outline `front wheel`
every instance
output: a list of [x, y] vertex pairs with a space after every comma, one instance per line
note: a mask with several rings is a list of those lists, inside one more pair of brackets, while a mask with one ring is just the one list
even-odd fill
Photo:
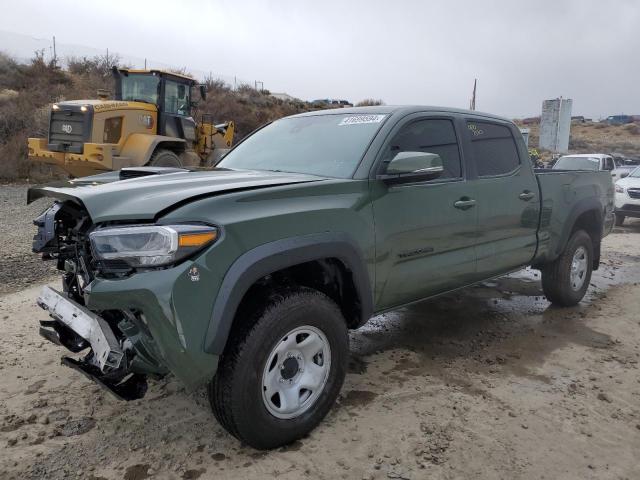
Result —
[[307, 288], [276, 295], [277, 299], [269, 302], [256, 312], [253, 319], [238, 318], [237, 321], [247, 322], [247, 327], [235, 329], [221, 358], [216, 375], [209, 387], [209, 398], [214, 414], [223, 427], [246, 444], [259, 449], [275, 448], [292, 442], [306, 435], [326, 416], [336, 399], [345, 377], [348, 354], [348, 335], [345, 321], [337, 305], [322, 293]]
[[547, 299], [554, 304], [561, 306], [574, 306], [582, 300], [589, 286], [593, 265], [593, 244], [590, 236], [583, 230], [577, 230], [570, 238], [563, 253], [553, 262], [542, 267], [542, 286]]
[[162, 167], [168, 167], [181, 168], [182, 164], [178, 156], [172, 151], [163, 149], [160, 149], [153, 153], [148, 165]]

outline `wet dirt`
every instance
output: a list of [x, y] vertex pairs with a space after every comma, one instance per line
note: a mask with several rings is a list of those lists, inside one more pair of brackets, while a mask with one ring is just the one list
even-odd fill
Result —
[[139, 479], [224, 478], [410, 478], [505, 478], [640, 479], [640, 369], [640, 221], [631, 221], [605, 239], [601, 270], [595, 271], [587, 298], [575, 308], [552, 308], [542, 294], [537, 270], [527, 270], [374, 318], [363, 328], [350, 334], [351, 348], [349, 372], [339, 400], [325, 420], [308, 437], [273, 452], [258, 452], [238, 443], [213, 420], [204, 391], [188, 393], [172, 377], [151, 384], [146, 399], [125, 403], [119, 402], [80, 375], [59, 365], [60, 349], [37, 337], [37, 320], [42, 314], [33, 304], [37, 287], [0, 297], [0, 323], [5, 334], [0, 341], [0, 479], [50, 478]]

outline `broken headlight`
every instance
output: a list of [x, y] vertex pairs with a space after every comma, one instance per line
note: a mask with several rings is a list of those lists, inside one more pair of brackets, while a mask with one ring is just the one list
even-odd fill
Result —
[[176, 263], [197, 251], [213, 243], [218, 238], [218, 229], [207, 225], [143, 225], [139, 226], [111, 227], [93, 231], [90, 235], [93, 254], [97, 260], [117, 260], [124, 261], [132, 267], [138, 268], [164, 266]]

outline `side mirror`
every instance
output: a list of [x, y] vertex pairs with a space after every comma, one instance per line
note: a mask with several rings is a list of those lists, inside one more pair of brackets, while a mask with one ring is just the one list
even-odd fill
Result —
[[396, 154], [387, 166], [386, 172], [378, 177], [388, 183], [400, 183], [434, 179], [440, 176], [444, 172], [442, 159], [439, 155], [432, 153], [409, 151], [404, 151]]
[[626, 171], [628, 172], [621, 172], [620, 174], [620, 178], [624, 178], [629, 176], [630, 172]]
[[206, 98], [207, 88], [205, 84], [200, 84], [199, 87], [200, 96], [202, 100], [206, 100]]

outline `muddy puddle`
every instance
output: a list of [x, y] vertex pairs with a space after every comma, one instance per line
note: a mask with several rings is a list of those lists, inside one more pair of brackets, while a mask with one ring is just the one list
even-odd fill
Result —
[[[373, 317], [363, 328], [351, 334], [352, 363], [359, 369], [351, 369], [350, 373], [365, 373], [368, 362], [378, 354], [390, 352], [396, 364], [384, 372], [393, 380], [401, 380], [409, 376], [436, 376], [442, 380], [461, 381], [465, 386], [464, 375], [453, 378], [447, 368], [454, 362], [465, 364], [471, 372], [503, 372], [536, 380], [545, 383], [550, 383], [550, 379], [533, 373], [549, 354], [569, 344], [605, 349], [613, 346], [614, 340], [607, 335], [587, 326], [584, 319], [598, 315], [599, 308], [598, 302], [619, 285], [640, 283], [640, 257], [617, 253], [606, 256], [598, 271], [593, 272], [590, 288], [584, 301], [574, 308], [556, 308], [547, 301], [542, 290], [539, 271], [528, 268], [512, 274], [392, 312]], [[492, 347], [500, 345], [501, 354], [492, 354]]]

